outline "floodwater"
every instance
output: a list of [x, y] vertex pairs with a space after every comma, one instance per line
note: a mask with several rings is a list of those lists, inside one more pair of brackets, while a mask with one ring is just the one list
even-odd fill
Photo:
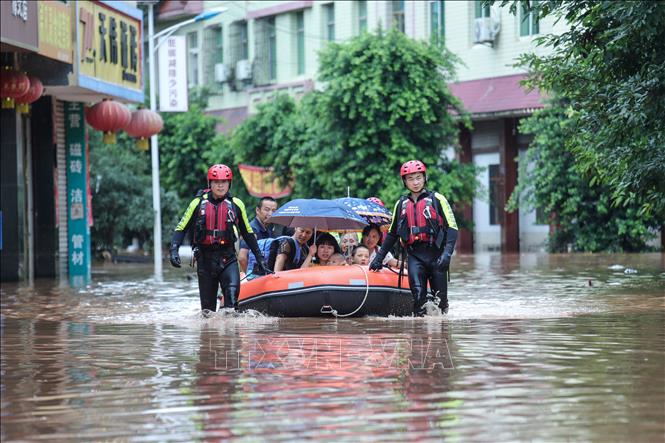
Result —
[[484, 255], [455, 257], [448, 315], [421, 318], [279, 319], [248, 313], [238, 316], [218, 314], [209, 320], [199, 317], [197, 288], [191, 270], [168, 270], [163, 283], [152, 280], [149, 266], [106, 265], [93, 269], [93, 283], [84, 289], [72, 289], [53, 281], [37, 281], [34, 286], [1, 284], [1, 441], [216, 441], [234, 438], [245, 441], [286, 441], [314, 439], [336, 441], [662, 441], [665, 437], [665, 257], [660, 254], [633, 255]]

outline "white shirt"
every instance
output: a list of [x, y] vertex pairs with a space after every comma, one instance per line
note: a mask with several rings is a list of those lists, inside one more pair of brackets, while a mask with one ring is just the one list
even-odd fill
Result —
[[[389, 252], [388, 251], [385, 258], [383, 261], [383, 265], [387, 265], [390, 261], [394, 259], [394, 256]], [[375, 257], [377, 253], [378, 249], [376, 249], [371, 253], [370, 258], [370, 263], [372, 262]]]

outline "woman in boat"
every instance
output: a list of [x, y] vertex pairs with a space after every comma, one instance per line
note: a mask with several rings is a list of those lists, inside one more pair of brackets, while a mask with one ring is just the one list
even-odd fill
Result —
[[286, 238], [281, 241], [279, 247], [276, 252], [276, 257], [274, 261], [274, 271], [279, 272], [285, 270], [300, 269], [307, 259], [311, 262], [318, 248], [314, 245], [308, 246], [307, 244], [313, 234], [313, 230], [309, 228], [305, 228], [297, 227], [292, 237]]
[[[362, 232], [362, 239], [361, 243], [365, 245], [370, 252], [370, 261], [373, 260], [378, 252], [381, 245], [382, 235], [378, 226], [374, 225], [369, 225], [364, 228]], [[388, 251], [383, 261], [383, 265], [393, 267], [398, 267], [398, 260], [394, 258], [394, 257], [390, 251]]]
[[258, 258], [260, 268], [264, 271], [263, 258], [259, 250], [256, 238], [247, 218], [245, 206], [241, 200], [230, 195], [230, 189], [233, 177], [231, 169], [224, 164], [217, 164], [210, 167], [207, 174], [209, 188], [193, 199], [188, 206], [182, 218], [173, 232], [170, 250], [170, 262], [175, 267], [181, 267], [179, 248], [187, 232], [193, 230], [193, 248], [196, 261], [201, 306], [202, 310], [217, 311], [217, 293], [220, 286], [224, 297], [224, 308], [236, 308], [240, 289], [240, 279], [235, 247], [236, 235], [236, 228], [252, 251]]
[[358, 238], [356, 233], [345, 233], [341, 238], [341, 250], [342, 254], [346, 257], [347, 263], [351, 263], [352, 259], [351, 257], [353, 248], [358, 245]]
[[310, 259], [312, 260], [306, 260], [302, 267], [319, 266], [326, 266], [333, 254], [340, 252], [340, 248], [337, 242], [333, 236], [326, 232], [318, 234], [315, 242], [316, 248], [315, 256]]
[[427, 179], [425, 164], [418, 160], [412, 160], [401, 165], [400, 174], [404, 186], [409, 192], [396, 202], [393, 213], [393, 220], [385, 241], [370, 265], [370, 269], [376, 271], [380, 270], [387, 255], [399, 238], [406, 246], [408, 256], [409, 282], [414, 301], [414, 314], [424, 316], [424, 305], [427, 300], [427, 285], [428, 281], [433, 293], [439, 298], [439, 307], [444, 313], [448, 310], [447, 287], [447, 278], [458, 231], [454, 215], [448, 202], [444, 196], [426, 189]]

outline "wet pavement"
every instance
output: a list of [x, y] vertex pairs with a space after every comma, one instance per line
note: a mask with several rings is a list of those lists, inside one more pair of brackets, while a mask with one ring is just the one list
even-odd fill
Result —
[[98, 441], [213, 441], [233, 438], [243, 441], [288, 441], [309, 439], [347, 441], [661, 441], [665, 438], [665, 257], [661, 254], [617, 255], [525, 255], [517, 256], [484, 255], [456, 257], [450, 287], [450, 314], [423, 318], [281, 319], [249, 313], [201, 318], [195, 278], [191, 270], [169, 270], [161, 283], [152, 279], [150, 265], [106, 265], [93, 268], [93, 284], [76, 290], [55, 281], [38, 281], [32, 286], [3, 283], [1, 289], [1, 440]]

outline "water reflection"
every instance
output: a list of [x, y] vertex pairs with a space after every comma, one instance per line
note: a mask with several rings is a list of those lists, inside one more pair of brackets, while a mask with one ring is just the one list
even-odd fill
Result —
[[[198, 301], [195, 284], [181, 274], [169, 274], [163, 283], [153, 281], [146, 270], [127, 269], [121, 276], [109, 269], [84, 290], [74, 290], [39, 281], [32, 287], [2, 285], [2, 314], [0, 318], [2, 411], [1, 440], [227, 440], [277, 440], [332, 439], [337, 441], [434, 440], [623, 440], [663, 441], [665, 422], [665, 312], [663, 308], [665, 276], [660, 256], [556, 257], [464, 257], [459, 260], [450, 316], [419, 319], [277, 319], [249, 313], [238, 316], [219, 314], [205, 321], [197, 315]], [[623, 273], [626, 266], [638, 271], [637, 275]]]

